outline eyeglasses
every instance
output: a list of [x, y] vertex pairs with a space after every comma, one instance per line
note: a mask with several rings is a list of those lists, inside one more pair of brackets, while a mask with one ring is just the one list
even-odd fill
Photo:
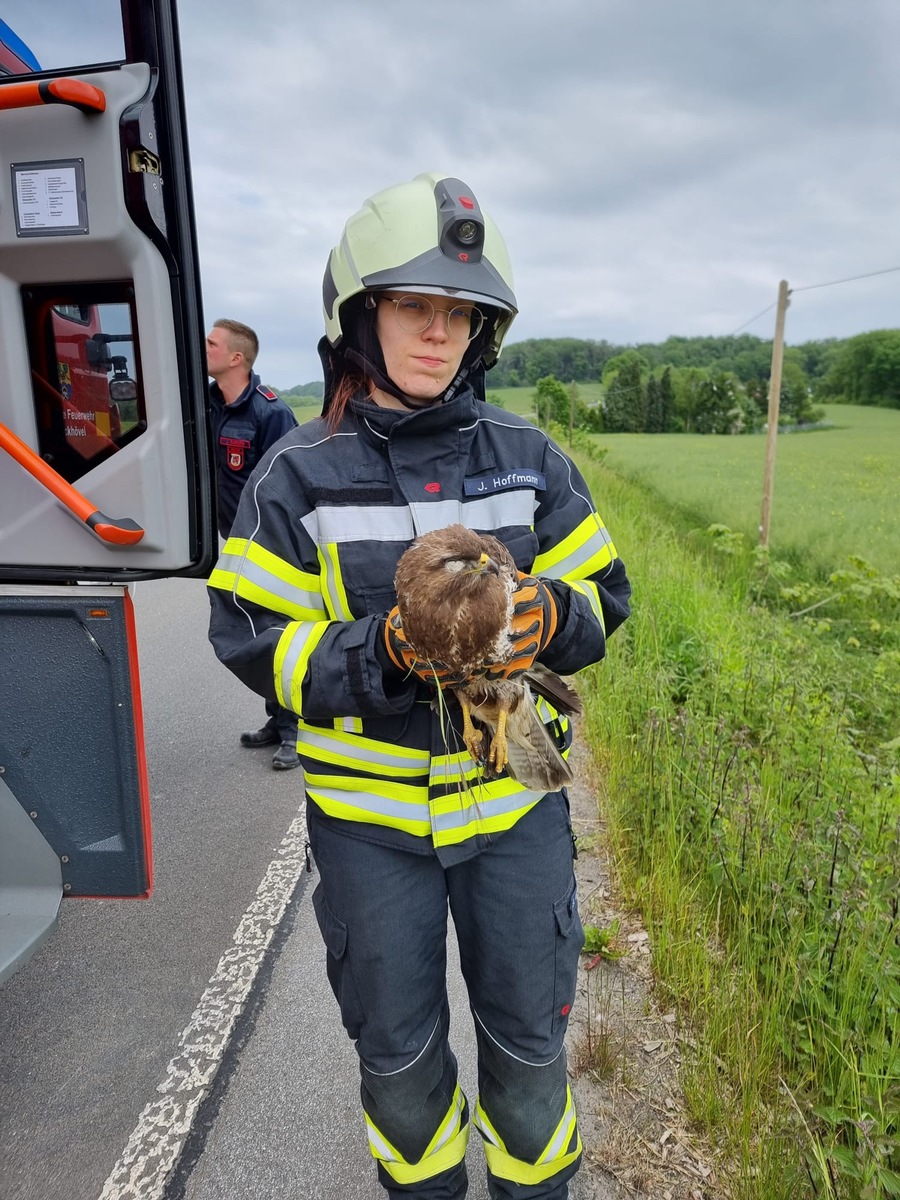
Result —
[[479, 334], [484, 324], [485, 318], [480, 309], [470, 303], [461, 303], [450, 309], [436, 309], [430, 300], [423, 296], [404, 296], [397, 298], [383, 294], [380, 298], [394, 305], [395, 315], [398, 324], [404, 331], [412, 333], [421, 333], [430, 327], [437, 312], [444, 313], [447, 331], [450, 338], [457, 341], [471, 341]]

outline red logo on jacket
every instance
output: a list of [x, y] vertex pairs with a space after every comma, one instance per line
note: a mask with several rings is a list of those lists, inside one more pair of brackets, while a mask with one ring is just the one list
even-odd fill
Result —
[[245, 454], [251, 444], [249, 440], [243, 439], [237, 439], [220, 436], [220, 443], [226, 449], [226, 460], [228, 467], [234, 471], [242, 470], [245, 463]]
[[441, 489], [441, 484], [438, 482], [431, 482], [424, 485], [424, 490], [429, 493], [440, 493]]

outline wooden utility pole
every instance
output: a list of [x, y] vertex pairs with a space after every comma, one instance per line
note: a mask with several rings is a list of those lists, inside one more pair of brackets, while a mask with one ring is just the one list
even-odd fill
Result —
[[759, 530], [761, 547], [768, 548], [770, 526], [776, 447], [778, 432], [784, 341], [785, 316], [788, 303], [789, 292], [788, 283], [782, 279], [779, 285], [775, 330], [773, 341], [768, 399], [768, 419], [761, 519]]

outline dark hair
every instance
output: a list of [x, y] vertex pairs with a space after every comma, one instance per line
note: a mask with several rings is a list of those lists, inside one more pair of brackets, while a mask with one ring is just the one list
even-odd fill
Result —
[[341, 375], [336, 385], [325, 417], [329, 432], [333, 433], [337, 431], [343, 419], [348, 403], [354, 396], [370, 394], [374, 386], [371, 380], [361, 372], [351, 371]]

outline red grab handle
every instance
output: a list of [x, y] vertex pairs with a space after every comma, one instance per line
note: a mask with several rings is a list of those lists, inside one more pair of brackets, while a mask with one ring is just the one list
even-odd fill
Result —
[[103, 113], [106, 108], [105, 92], [92, 85], [69, 77], [45, 81], [19, 82], [0, 87], [0, 111], [57, 103], [72, 106], [86, 113]]

